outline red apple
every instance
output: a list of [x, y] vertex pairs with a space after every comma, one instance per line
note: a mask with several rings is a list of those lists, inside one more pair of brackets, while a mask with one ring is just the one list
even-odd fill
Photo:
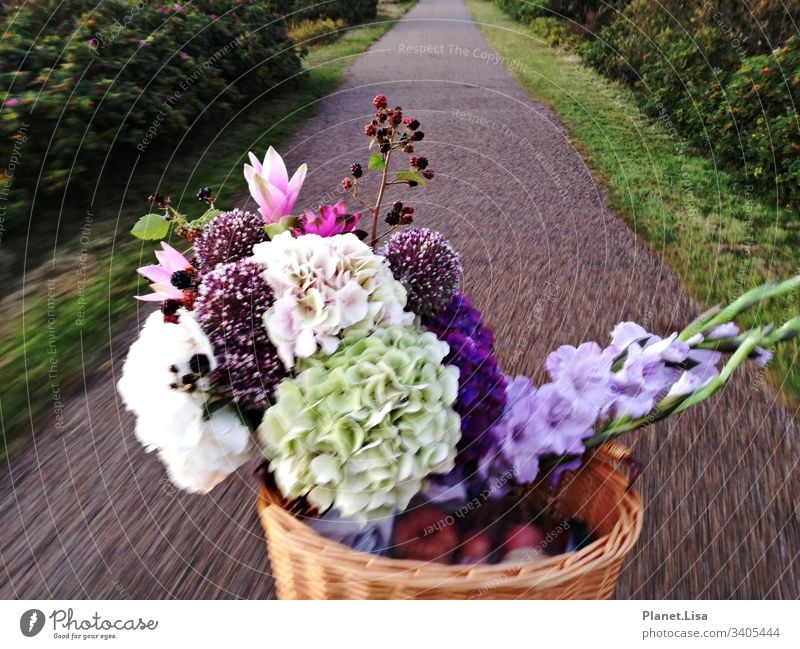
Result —
[[460, 563], [465, 564], [477, 564], [488, 563], [490, 555], [492, 551], [492, 542], [490, 537], [486, 532], [479, 531], [475, 532], [469, 532], [464, 535], [461, 546], [461, 556]]
[[519, 550], [526, 550], [533, 557], [533, 553], [542, 553], [544, 549], [543, 545], [544, 535], [540, 528], [532, 524], [521, 524], [513, 527], [505, 533], [503, 540], [503, 548], [505, 552], [504, 560], [508, 560], [509, 555], [513, 552], [515, 557], [526, 553], [515, 551]]
[[410, 512], [397, 520], [392, 534], [393, 552], [397, 558], [445, 563], [449, 563], [458, 541], [458, 535], [454, 523], [453, 517], [443, 510], [430, 506], [425, 506]]

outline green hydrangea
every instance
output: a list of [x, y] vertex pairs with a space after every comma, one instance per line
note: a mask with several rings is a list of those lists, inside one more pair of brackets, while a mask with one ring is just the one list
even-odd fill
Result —
[[424, 479], [432, 473], [446, 473], [452, 469], [460, 434], [460, 418], [452, 407], [458, 394], [458, 368], [441, 364], [450, 348], [433, 334], [407, 327], [381, 327], [368, 336], [357, 332], [345, 337], [337, 351], [328, 357], [321, 352], [297, 362], [297, 377], [280, 382], [275, 394], [276, 403], [266, 411], [258, 431], [278, 485], [287, 498], [305, 496], [322, 511], [334, 505], [342, 516], [363, 519], [405, 509], [412, 497], [422, 489]]

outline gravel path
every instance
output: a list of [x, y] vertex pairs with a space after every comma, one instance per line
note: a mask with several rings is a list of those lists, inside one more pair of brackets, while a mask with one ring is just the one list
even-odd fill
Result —
[[[331, 201], [351, 161], [367, 158], [361, 127], [368, 119], [371, 98], [380, 91], [421, 120], [428, 136], [418, 150], [429, 158], [438, 175], [428, 189], [403, 194], [417, 209], [419, 224], [440, 228], [462, 252], [468, 292], [495, 328], [501, 362], [509, 373], [527, 373], [540, 380], [544, 354], [559, 344], [595, 339], [604, 341], [611, 326], [621, 319], [635, 319], [657, 332], [672, 332], [697, 311], [680, 282], [607, 207], [603, 196], [557, 119], [520, 89], [469, 18], [461, 0], [422, 0], [398, 25], [352, 65], [346, 85], [321, 103], [320, 110], [284, 150], [292, 166], [307, 160], [311, 172], [302, 196], [308, 206]], [[123, 411], [113, 389], [129, 340], [116, 341], [108, 350], [107, 372], [87, 379], [85, 392], [67, 400], [65, 426], [57, 430], [45, 421], [0, 479], [0, 596], [32, 598], [268, 597], [273, 593], [262, 537], [254, 512], [255, 488], [249, 466], [205, 499], [173, 492], [157, 459], [144, 453], [133, 438], [133, 419]], [[794, 562], [800, 549], [800, 523], [796, 509], [799, 432], [755, 373], [739, 377], [723, 396], [668, 425], [659, 425], [629, 440], [646, 467], [639, 485], [647, 507], [644, 535], [624, 570], [618, 591], [620, 597], [662, 598], [799, 597], [800, 572]]]

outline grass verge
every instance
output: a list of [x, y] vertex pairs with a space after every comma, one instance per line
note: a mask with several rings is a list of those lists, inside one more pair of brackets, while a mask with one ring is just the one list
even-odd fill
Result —
[[0, 373], [4, 378], [0, 393], [0, 427], [3, 437], [0, 456], [11, 454], [28, 440], [38, 419], [50, 415], [56, 428], [64, 427], [69, 410], [82, 407], [75, 388], [106, 367], [110, 343], [128, 328], [137, 303], [133, 300], [138, 282], [135, 268], [151, 256], [152, 245], [143, 246], [127, 232], [146, 207], [143, 197], [160, 188], [164, 191], [185, 188], [180, 197], [173, 194], [173, 203], [196, 204], [192, 191], [204, 184], [217, 189], [218, 205], [232, 205], [241, 195], [243, 182], [238, 176], [230, 183], [226, 170], [240, 167], [240, 159], [251, 148], [284, 143], [303, 122], [315, 114], [319, 100], [339, 86], [346, 67], [389, 29], [414, 4], [414, 0], [397, 2], [381, 0], [377, 18], [371, 23], [346, 29], [336, 41], [310, 46], [305, 61], [306, 77], [295, 87], [243, 111], [232, 125], [225, 128], [224, 138], [209, 129], [187, 138], [167, 164], [162, 160], [141, 168], [125, 189], [120, 204], [93, 209], [74, 228], [73, 237], [52, 260], [25, 275], [24, 289], [6, 297], [0, 305]]
[[[528, 26], [514, 20], [488, 0], [465, 0], [469, 13], [497, 53], [515, 63], [513, 73], [522, 87], [536, 100], [548, 105], [562, 120], [575, 144], [606, 189], [610, 204], [683, 280], [691, 294], [703, 305], [728, 302], [742, 292], [769, 279], [779, 279], [800, 273], [797, 251], [800, 240], [800, 229], [791, 226], [793, 216], [785, 210], [764, 204], [753, 195], [753, 189], [734, 180], [729, 174], [715, 169], [712, 160], [693, 154], [690, 147], [677, 136], [668, 119], [652, 121], [641, 114], [630, 92], [582, 65], [575, 54], [550, 47], [535, 23]], [[796, 406], [800, 401], [800, 346], [795, 342], [781, 346], [770, 365], [770, 374], [782, 392]], [[794, 295], [776, 303], [764, 304], [741, 322], [746, 326], [759, 321], [783, 322], [800, 311], [800, 296]]]

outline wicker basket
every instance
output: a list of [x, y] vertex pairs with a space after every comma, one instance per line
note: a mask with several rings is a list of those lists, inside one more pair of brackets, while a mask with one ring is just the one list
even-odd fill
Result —
[[580, 518], [592, 529], [597, 539], [580, 551], [550, 557], [522, 565], [512, 563], [491, 565], [457, 566], [393, 559], [359, 552], [324, 538], [286, 510], [280, 494], [263, 487], [257, 507], [264, 529], [278, 596], [282, 599], [607, 599], [612, 597], [623, 560], [638, 539], [642, 524], [642, 505], [639, 496], [633, 491], [623, 465], [630, 453], [617, 444], [606, 444], [588, 458], [579, 471], [565, 474], [558, 491], [554, 492], [545, 485], [539, 485], [526, 496], [548, 504], [559, 516]]

